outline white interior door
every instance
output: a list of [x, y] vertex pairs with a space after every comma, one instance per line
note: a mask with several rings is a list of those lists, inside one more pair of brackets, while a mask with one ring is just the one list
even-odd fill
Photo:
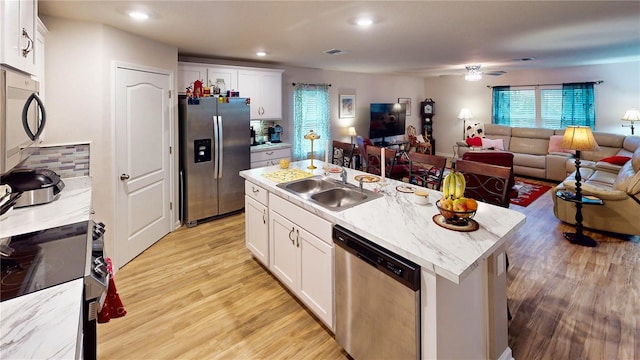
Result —
[[116, 210], [115, 265], [120, 268], [169, 232], [171, 228], [171, 211], [170, 132], [171, 103], [170, 99], [171, 75], [117, 66], [115, 77], [115, 124], [116, 168], [118, 179]]

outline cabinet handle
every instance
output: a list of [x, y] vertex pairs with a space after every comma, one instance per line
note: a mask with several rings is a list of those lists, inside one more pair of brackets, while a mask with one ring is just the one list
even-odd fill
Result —
[[289, 238], [293, 245], [295, 245], [295, 241], [291, 236], [293, 233], [295, 229], [293, 226], [289, 234]]
[[252, 187], [252, 191], [254, 194], [259, 193], [259, 189], [257, 189], [254, 187]]
[[270, 152], [266, 152], [267, 155], [271, 155], [275, 152], [272, 151]]
[[266, 224], [266, 209], [263, 209], [263, 224]]
[[264, 115], [265, 112], [263, 107], [261, 105], [259, 108], [258, 114], [260, 115]]
[[296, 229], [296, 247], [299, 247], [300, 246], [299, 239], [299, 231], [300, 230]]
[[23, 49], [22, 50], [22, 56], [26, 58], [29, 53], [33, 50], [33, 41], [24, 27], [22, 30], [22, 36], [27, 38], [28, 42], [27, 47]]

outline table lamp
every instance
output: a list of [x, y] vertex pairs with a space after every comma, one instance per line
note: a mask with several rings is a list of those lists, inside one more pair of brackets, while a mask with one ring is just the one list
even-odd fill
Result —
[[304, 139], [310, 140], [311, 142], [311, 153], [310, 157], [311, 161], [310, 165], [306, 168], [311, 169], [316, 169], [317, 167], [313, 165], [314, 155], [313, 145], [314, 141], [320, 139], [320, 135], [316, 133], [312, 130], [311, 130], [306, 134], [304, 135]]
[[458, 116], [458, 119], [463, 120], [463, 139], [466, 139], [466, 131], [465, 127], [467, 121], [472, 119], [473, 117], [471, 112], [470, 109], [466, 108], [462, 108]]
[[351, 144], [355, 143], [354, 142], [353, 140], [354, 136], [358, 136], [357, 135], [355, 128], [355, 127], [352, 126], [348, 128], [347, 133], [351, 138]]
[[576, 213], [575, 217], [576, 223], [576, 233], [565, 232], [564, 237], [572, 243], [584, 246], [594, 247], [598, 244], [590, 237], [583, 234], [582, 199], [580, 165], [580, 151], [598, 151], [599, 147], [590, 128], [586, 126], [568, 126], [565, 131], [561, 144], [561, 148], [575, 150], [575, 176], [576, 186], [574, 201], [576, 208]]
[[630, 121], [630, 125], [627, 125], [623, 124], [622, 127], [630, 127], [631, 129], [631, 135], [634, 135], [634, 121], [640, 121], [640, 111], [636, 109], [632, 108], [628, 110], [627, 110], [624, 115], [621, 119], [623, 121]]

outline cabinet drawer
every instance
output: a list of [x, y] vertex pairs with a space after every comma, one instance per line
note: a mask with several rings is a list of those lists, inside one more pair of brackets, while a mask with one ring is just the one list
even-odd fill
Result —
[[268, 205], [268, 191], [265, 189], [255, 184], [245, 180], [245, 194], [249, 197], [254, 199], [264, 205]]
[[260, 161], [273, 160], [283, 158], [290, 158], [291, 148], [280, 148], [282, 149], [270, 150], [260, 151], [251, 153], [251, 162], [256, 162]]
[[329, 222], [281, 198], [273, 194], [269, 194], [269, 209], [278, 213], [287, 219], [329, 244], [332, 245], [332, 224]]

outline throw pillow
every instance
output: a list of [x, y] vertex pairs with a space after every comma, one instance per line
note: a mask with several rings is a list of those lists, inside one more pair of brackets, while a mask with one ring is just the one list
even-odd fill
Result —
[[632, 158], [625, 156], [610, 156], [612, 157], [607, 157], [600, 160], [600, 161], [622, 166], [623, 165]]
[[478, 137], [468, 137], [466, 140], [466, 142], [468, 146], [472, 146], [481, 147], [482, 145], [482, 138]]
[[566, 149], [561, 147], [561, 143], [563, 136], [564, 135], [551, 135], [550, 138], [549, 142], [548, 153], [558, 152], [562, 152], [566, 153], [575, 154], [575, 150]]
[[482, 138], [482, 148], [485, 149], [504, 150], [504, 146], [503, 139], [497, 139], [491, 140], [493, 139]]

